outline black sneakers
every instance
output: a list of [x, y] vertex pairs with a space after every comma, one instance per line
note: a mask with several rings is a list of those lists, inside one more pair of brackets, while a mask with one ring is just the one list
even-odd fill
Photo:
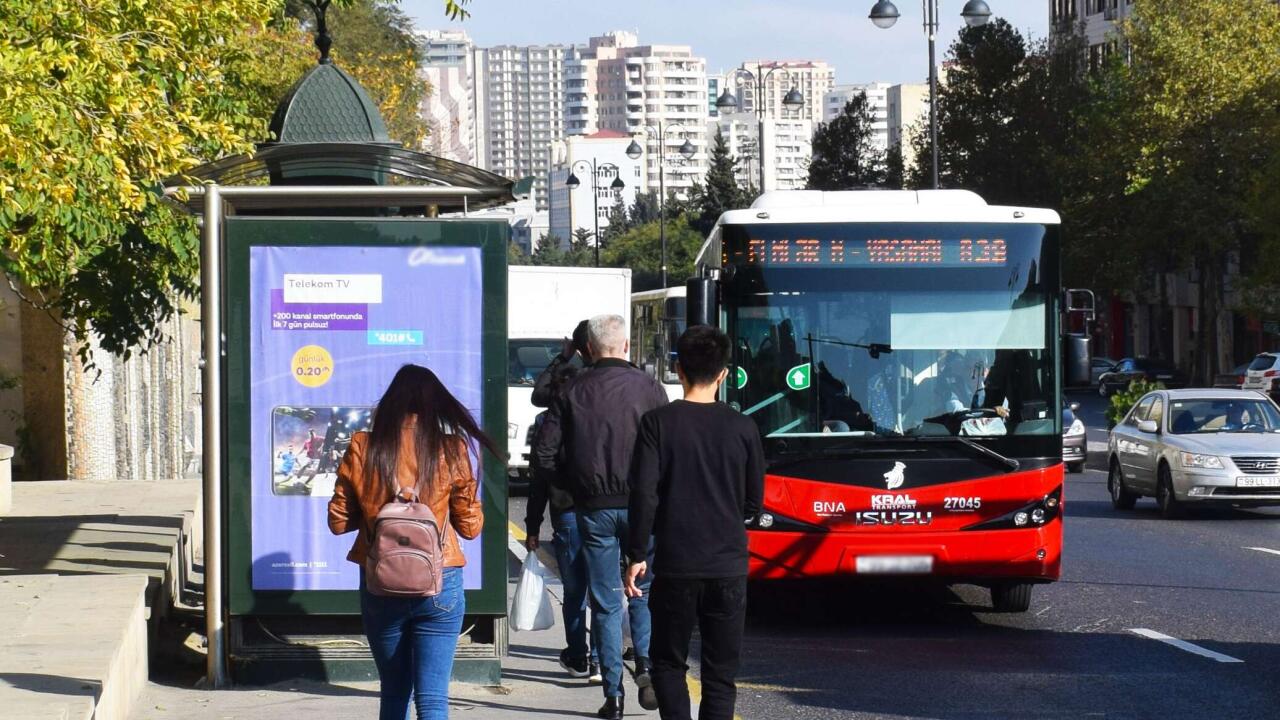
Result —
[[603, 679], [602, 671], [598, 661], [590, 660], [588, 664], [588, 679], [590, 684], [603, 684]]
[[590, 664], [587, 658], [575, 659], [569, 657], [569, 648], [562, 650], [559, 656], [559, 664], [572, 678], [583, 678], [590, 676]]
[[638, 657], [636, 661], [634, 680], [638, 689], [638, 699], [640, 706], [646, 710], [656, 710], [659, 706], [651, 675], [652, 666], [648, 658]]

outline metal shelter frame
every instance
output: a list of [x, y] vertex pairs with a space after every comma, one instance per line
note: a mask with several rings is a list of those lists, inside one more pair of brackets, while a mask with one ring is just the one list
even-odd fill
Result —
[[[227, 351], [222, 314], [224, 281], [223, 220], [237, 210], [301, 210], [321, 208], [433, 208], [439, 211], [454, 212], [509, 203], [528, 193], [532, 177], [516, 183], [493, 173], [421, 153], [391, 147], [328, 143], [266, 147], [254, 156], [236, 156], [206, 165], [167, 182], [163, 192], [165, 199], [182, 210], [202, 216], [201, 245], [202, 388], [203, 404], [202, 473], [205, 562], [204, 567], [207, 652], [206, 676], [211, 688], [225, 687], [228, 677], [224, 597], [223, 512], [223, 373]], [[313, 170], [379, 170], [415, 182], [429, 181], [432, 185], [219, 185], [221, 179], [241, 182], [265, 176], [273, 169], [273, 160], [303, 163]], [[477, 182], [475, 186], [445, 185], [447, 179]], [[207, 184], [187, 184], [204, 178]]]

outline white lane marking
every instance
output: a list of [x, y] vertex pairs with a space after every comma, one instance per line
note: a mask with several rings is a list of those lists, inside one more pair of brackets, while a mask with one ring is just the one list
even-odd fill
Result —
[[1220, 663], [1242, 663], [1245, 661], [1207, 649], [1189, 642], [1178, 639], [1153, 630], [1143, 628], [1129, 629], [1137, 635], [1162, 642], [1187, 652], [1214, 660]]
[[1280, 550], [1278, 550], [1260, 547], [1245, 547], [1242, 549], [1247, 549], [1276, 555], [1280, 555]]

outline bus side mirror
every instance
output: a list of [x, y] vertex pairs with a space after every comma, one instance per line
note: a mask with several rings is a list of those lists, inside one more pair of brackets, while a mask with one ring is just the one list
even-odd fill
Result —
[[686, 282], [686, 316], [688, 328], [698, 325], [718, 326], [719, 316], [717, 280], [711, 278], [692, 278]]

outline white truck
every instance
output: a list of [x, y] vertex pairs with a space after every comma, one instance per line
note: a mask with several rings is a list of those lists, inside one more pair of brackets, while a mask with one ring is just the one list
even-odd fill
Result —
[[564, 338], [569, 337], [578, 323], [595, 315], [611, 313], [621, 315], [630, 327], [631, 317], [631, 269], [539, 266], [510, 266], [508, 274], [508, 454], [508, 477], [512, 484], [527, 484], [531, 436], [535, 418], [543, 410], [532, 405], [531, 398], [535, 379], [562, 349]]

